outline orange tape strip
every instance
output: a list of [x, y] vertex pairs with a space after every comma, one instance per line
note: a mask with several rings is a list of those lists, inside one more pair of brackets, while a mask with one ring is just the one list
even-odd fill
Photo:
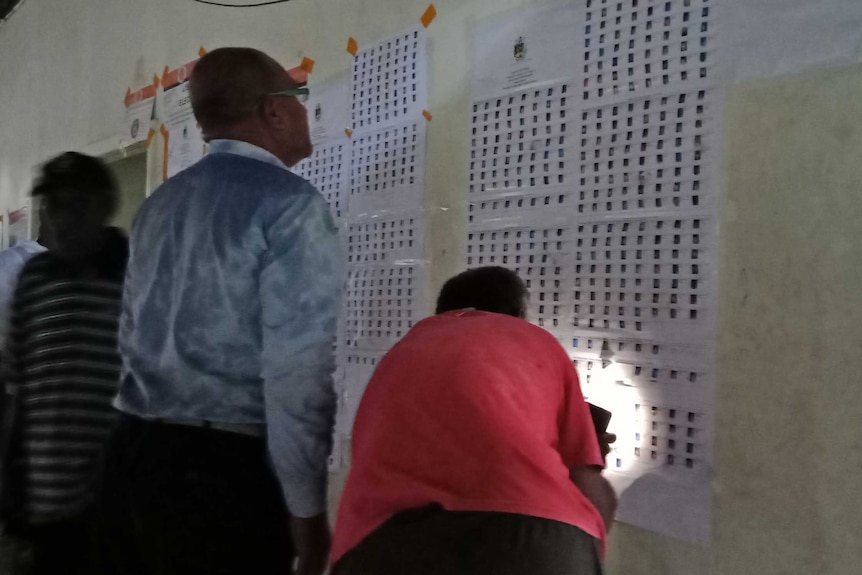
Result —
[[169, 131], [165, 127], [163, 123], [160, 127], [160, 131], [164, 139], [163, 158], [163, 169], [162, 171], [163, 181], [166, 181], [168, 178], [167, 174], [168, 168], [168, 158]]
[[346, 128], [345, 130], [345, 134], [346, 134], [348, 138], [352, 138], [353, 131], [349, 128]]
[[166, 89], [170, 88], [178, 84], [188, 80], [198, 60], [193, 60], [171, 71], [166, 65], [161, 80], [162, 86]]
[[356, 56], [358, 49], [358, 44], [356, 40], [351, 36], [348, 41], [347, 48], [347, 52], [351, 54], [352, 56]]
[[8, 212], [10, 225], [16, 223], [20, 221], [26, 217], [27, 210], [24, 208], [20, 208], [20, 209]]
[[435, 18], [437, 16], [437, 12], [435, 7], [432, 2], [426, 10], [422, 16], [420, 20], [424, 27], [427, 28]]
[[161, 78], [161, 82], [162, 86], [167, 87], [169, 86], [169, 84], [171, 72], [167, 65], [166, 67], [165, 65]]
[[315, 62], [312, 58], [303, 57], [302, 61], [299, 67], [310, 75], [313, 71]]
[[149, 148], [153, 139], [155, 135], [155, 130], [151, 128], [148, 133], [146, 140], [146, 147]]
[[154, 83], [134, 92], [129, 89], [128, 88], [124, 98], [124, 106], [128, 107], [133, 104], [140, 102], [146, 99], [154, 97], [156, 93], [158, 85]]
[[422, 114], [426, 119], [426, 120], [430, 122], [432, 119], [432, 114], [427, 110], [423, 110]]
[[141, 95], [141, 99], [145, 99], [153, 97], [156, 93], [157, 87], [156, 85], [148, 85], [140, 90]]
[[201, 45], [198, 52], [199, 57], [203, 57], [207, 52], [203, 45]]

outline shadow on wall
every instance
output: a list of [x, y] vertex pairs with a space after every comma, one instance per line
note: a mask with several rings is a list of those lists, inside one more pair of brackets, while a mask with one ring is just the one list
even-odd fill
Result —
[[9, 16], [16, 6], [22, 2], [22, 0], [0, 0], [0, 20], [5, 20]]
[[121, 228], [128, 233], [135, 215], [146, 198], [147, 162], [147, 154], [143, 152], [132, 155], [113, 161], [109, 165], [118, 183], [120, 189], [118, 209], [110, 225]]

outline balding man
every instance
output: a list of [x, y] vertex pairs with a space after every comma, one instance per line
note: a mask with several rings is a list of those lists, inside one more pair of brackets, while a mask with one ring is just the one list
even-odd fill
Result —
[[123, 413], [107, 454], [104, 491], [105, 509], [111, 522], [117, 558], [133, 573], [172, 574], [289, 574], [295, 553], [297, 573], [321, 573], [325, 567], [329, 533], [326, 517], [326, 468], [335, 408], [332, 346], [343, 276], [336, 230], [325, 201], [311, 184], [287, 169], [311, 153], [306, 111], [302, 103], [308, 92], [268, 55], [249, 48], [225, 48], [212, 51], [197, 63], [190, 80], [191, 103], [210, 150], [207, 157], [165, 182], [143, 205], [133, 225], [120, 333], [123, 373], [116, 405]]

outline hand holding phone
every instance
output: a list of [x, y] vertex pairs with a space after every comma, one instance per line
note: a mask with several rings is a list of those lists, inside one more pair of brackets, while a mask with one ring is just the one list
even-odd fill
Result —
[[607, 433], [607, 429], [612, 415], [610, 411], [590, 403], [588, 404], [602, 455], [603, 459], [610, 451], [610, 444], [616, 441], [616, 437], [614, 434]]

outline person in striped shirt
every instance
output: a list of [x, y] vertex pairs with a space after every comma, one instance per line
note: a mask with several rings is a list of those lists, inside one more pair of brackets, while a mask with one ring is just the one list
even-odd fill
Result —
[[32, 258], [22, 270], [13, 299], [9, 348], [11, 387], [16, 396], [16, 432], [10, 445], [12, 466], [8, 474], [17, 486], [15, 504], [21, 534], [33, 544], [35, 573], [86, 573], [91, 568], [92, 532], [91, 509], [101, 452], [117, 415], [110, 403], [117, 391], [120, 367], [117, 339], [124, 273], [128, 256], [128, 240], [119, 230], [106, 226], [117, 206], [117, 185], [108, 167], [99, 159], [69, 151], [43, 164], [32, 194], [42, 198], [41, 215], [47, 225], [44, 240], [49, 250]]

